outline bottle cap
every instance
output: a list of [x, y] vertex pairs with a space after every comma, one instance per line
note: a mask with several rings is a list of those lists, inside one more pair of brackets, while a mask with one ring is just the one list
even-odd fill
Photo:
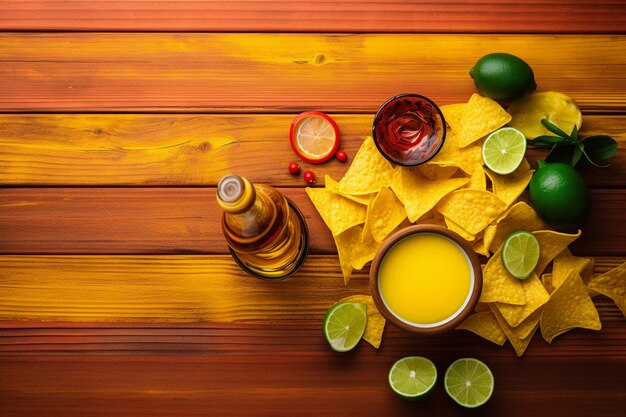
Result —
[[234, 213], [244, 211], [253, 203], [256, 196], [254, 188], [250, 182], [245, 178], [232, 174], [224, 177], [219, 181], [217, 188], [217, 199], [221, 208], [225, 211]]

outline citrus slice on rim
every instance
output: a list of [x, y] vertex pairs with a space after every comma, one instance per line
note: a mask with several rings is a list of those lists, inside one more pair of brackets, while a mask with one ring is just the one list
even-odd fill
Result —
[[290, 130], [290, 144], [295, 153], [304, 161], [315, 164], [321, 163], [331, 158], [335, 153], [339, 147], [340, 141], [339, 130], [337, 125], [333, 119], [325, 113], [317, 111], [308, 111], [299, 114], [292, 122]]

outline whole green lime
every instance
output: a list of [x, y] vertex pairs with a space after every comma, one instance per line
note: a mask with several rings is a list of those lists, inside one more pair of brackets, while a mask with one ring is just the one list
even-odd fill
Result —
[[485, 96], [495, 100], [510, 101], [514, 101], [535, 90], [537, 86], [535, 81], [533, 72], [530, 66], [519, 57], [505, 53], [493, 53], [484, 56], [478, 60], [470, 71], [470, 76], [473, 78], [476, 88]]
[[589, 208], [588, 193], [587, 187], [581, 176], [572, 166], [562, 163], [546, 163], [538, 160], [539, 165], [529, 184], [529, 192], [532, 205], [539, 216], [548, 224], [558, 230], [565, 231], [574, 231], [581, 228]]

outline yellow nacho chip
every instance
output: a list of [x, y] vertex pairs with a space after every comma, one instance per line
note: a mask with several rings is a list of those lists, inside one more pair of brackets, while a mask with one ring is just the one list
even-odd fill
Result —
[[541, 220], [534, 210], [525, 202], [520, 202], [515, 204], [496, 220], [496, 225], [491, 225], [486, 228], [484, 240], [486, 248], [494, 252], [497, 250], [511, 233], [518, 230], [534, 231], [547, 229], [548, 226]]
[[455, 328], [458, 330], [467, 330], [472, 332], [483, 338], [501, 346], [506, 342], [507, 338], [505, 334], [502, 330], [494, 314], [490, 310], [488, 311], [475, 313], [471, 315], [464, 321]]
[[446, 222], [446, 227], [450, 230], [458, 234], [464, 239], [469, 242], [471, 242], [475, 240], [475, 235], [468, 232], [460, 226], [453, 221], [449, 219], [444, 216], [445, 224]]
[[365, 295], [352, 295], [354, 296], [349, 296], [340, 300], [340, 302], [353, 302], [366, 304], [367, 308], [367, 318], [366, 327], [362, 338], [369, 343], [375, 348], [378, 349], [381, 343], [386, 321], [384, 317], [380, 314], [375, 305], [371, 296]]
[[466, 184], [469, 180], [466, 178], [455, 178], [439, 181], [430, 181], [417, 176], [405, 169], [398, 168], [392, 177], [391, 187], [396, 195], [404, 205], [410, 222], [414, 222], [432, 209], [441, 199], [454, 190]]
[[352, 242], [351, 253], [351, 260], [353, 268], [359, 270], [363, 268], [365, 264], [373, 260], [378, 249], [381, 245], [381, 243], [375, 241], [370, 229], [366, 229], [364, 234], [362, 226], [356, 226], [359, 232], [359, 236], [356, 242]]
[[463, 189], [452, 192], [441, 201], [437, 206], [439, 211], [447, 218], [451, 220], [470, 233], [475, 234], [479, 233], [500, 215], [507, 208], [506, 204], [490, 192], [472, 189]]
[[403, 169], [407, 169], [413, 173], [419, 172], [422, 176], [431, 181], [436, 181], [448, 179], [454, 175], [459, 169], [455, 166], [443, 166], [435, 164], [429, 162], [414, 168], [410, 168], [406, 167]]
[[361, 230], [358, 226], [356, 226], [334, 237], [335, 243], [344, 280], [344, 285], [348, 285], [353, 270], [352, 263], [352, 256], [351, 254], [353, 242], [360, 240]]
[[568, 248], [566, 248], [554, 258], [552, 277], [552, 285], [555, 287], [559, 287], [567, 278], [571, 270], [574, 270], [578, 272], [585, 283], [589, 283], [593, 278], [593, 269], [594, 263], [592, 258], [577, 257], [571, 254]]
[[626, 262], [619, 266], [595, 278], [589, 282], [589, 289], [596, 291], [612, 299], [625, 316], [626, 318]]
[[535, 332], [539, 326], [537, 325], [529, 332], [528, 336], [522, 339], [515, 334], [514, 329], [510, 327], [506, 321], [502, 316], [499, 311], [494, 305], [490, 305], [491, 309], [499, 324], [506, 336], [509, 341], [513, 347], [518, 357], [522, 356], [525, 351], [530, 343]]
[[502, 262], [500, 254], [500, 249], [490, 259], [485, 266], [483, 272], [483, 286], [481, 296], [479, 302], [490, 303], [499, 302], [509, 304], [520, 305], [524, 305], [526, 301], [524, 290], [520, 281], [511, 276], [505, 268]]
[[354, 226], [365, 222], [366, 213], [366, 209], [363, 205], [350, 200], [340, 195], [323, 188], [313, 188], [307, 187], [306, 192], [322, 218], [331, 231], [334, 237], [338, 235]]
[[[453, 134], [457, 135], [460, 134], [461, 128], [461, 119], [468, 104], [464, 103], [459, 103], [457, 104], [453, 104], [441, 106], [440, 109], [444, 116], [444, 118]], [[450, 133], [448, 132], [446, 136]]]
[[539, 323], [543, 310], [543, 306], [534, 312], [523, 321], [516, 327], [512, 328], [513, 333], [520, 339], [526, 339], [530, 334], [532, 332], [538, 328]]
[[325, 175], [325, 188], [330, 191], [334, 192], [344, 197], [361, 204], [367, 205], [369, 201], [370, 195], [353, 195], [345, 193], [341, 193], [338, 188], [338, 182], [333, 179], [329, 175]]
[[510, 175], [500, 175], [488, 170], [485, 171], [489, 177], [491, 181], [494, 194], [497, 196], [508, 205], [513, 204], [526, 188], [531, 180], [534, 170], [531, 170], [528, 162], [524, 158], [522, 165]]
[[361, 195], [374, 193], [378, 192], [382, 186], [387, 185], [392, 171], [392, 166], [381, 154], [378, 150], [371, 136], [366, 138], [354, 158], [350, 167], [338, 184], [338, 190], [342, 193], [346, 193], [352, 195]]
[[469, 183], [467, 184], [467, 188], [472, 189], [476, 189], [486, 191], [487, 188], [485, 171], [483, 170], [482, 166], [478, 166], [471, 175]]
[[505, 125], [511, 120], [511, 116], [495, 101], [477, 94], [473, 94], [468, 102], [460, 121], [459, 144], [462, 147], [467, 146]]
[[539, 279], [535, 274], [531, 274], [527, 279], [520, 281], [523, 289], [526, 301], [524, 305], [515, 305], [500, 303], [496, 303], [496, 306], [508, 324], [512, 327], [517, 327], [533, 313], [548, 301], [549, 295], [542, 284]]
[[446, 137], [443, 146], [434, 158], [425, 165], [438, 165], [442, 167], [458, 167], [470, 176], [477, 168], [482, 170], [483, 163], [481, 145], [476, 145], [468, 146], [464, 148], [460, 147], [458, 140], [458, 136], [453, 133], [446, 134]]
[[548, 293], [549, 294], [553, 294], [551, 293], [555, 290], [555, 286], [553, 284], [553, 275], [552, 273], [542, 274], [541, 280], [544, 287]]
[[490, 257], [490, 253], [487, 249], [484, 243], [484, 239], [475, 239], [475, 240], [472, 245], [475, 252], [488, 258]]
[[371, 233], [371, 223], [373, 218], [372, 215], [372, 209], [375, 198], [376, 198], [377, 194], [374, 194], [370, 196], [369, 201], [367, 205], [367, 210], [365, 222], [362, 229], [361, 240], [361, 242], [365, 241], [368, 233]]
[[540, 230], [532, 232], [538, 240], [540, 245], [540, 255], [538, 263], [535, 269], [535, 273], [540, 276], [548, 264], [561, 252], [566, 248], [581, 235], [580, 229], [577, 234], [570, 234], [557, 232], [549, 230]]
[[550, 344], [555, 337], [575, 328], [584, 328], [594, 330], [601, 330], [601, 324], [600, 319], [596, 309], [579, 274], [572, 270], [569, 276], [550, 296], [549, 300], [544, 307], [542, 316], [540, 322], [541, 332], [544, 339]]
[[377, 242], [381, 242], [407, 217], [405, 208], [402, 202], [400, 201], [389, 187], [385, 186], [379, 192], [373, 202], [372, 206], [368, 208], [368, 218], [371, 219], [369, 223], [370, 229], [374, 238]]

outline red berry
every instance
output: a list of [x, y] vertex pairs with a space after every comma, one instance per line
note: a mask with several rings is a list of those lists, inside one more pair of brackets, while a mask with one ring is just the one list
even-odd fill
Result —
[[348, 157], [345, 151], [341, 150], [337, 151], [337, 152], [335, 156], [341, 162], [345, 162], [348, 158]]
[[315, 175], [312, 171], [308, 170], [304, 172], [303, 177], [305, 182], [309, 184], [311, 184], [315, 183]]
[[291, 162], [288, 167], [289, 172], [294, 175], [299, 173], [300, 171], [300, 167], [298, 163], [296, 162]]

